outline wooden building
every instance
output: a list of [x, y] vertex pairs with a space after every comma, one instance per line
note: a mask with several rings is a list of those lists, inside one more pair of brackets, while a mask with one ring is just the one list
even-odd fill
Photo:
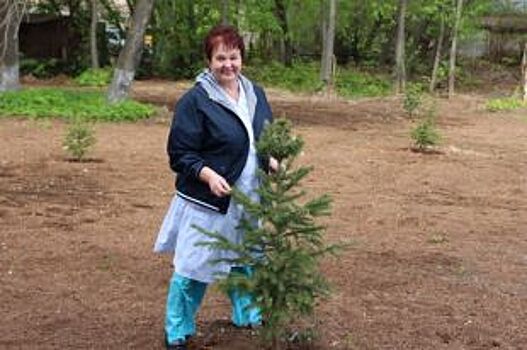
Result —
[[80, 35], [71, 32], [71, 27], [68, 23], [70, 17], [45, 14], [30, 14], [25, 16], [20, 26], [19, 33], [19, 49], [25, 58], [47, 59], [54, 58], [62, 60], [67, 60], [70, 53], [74, 51], [80, 44]]

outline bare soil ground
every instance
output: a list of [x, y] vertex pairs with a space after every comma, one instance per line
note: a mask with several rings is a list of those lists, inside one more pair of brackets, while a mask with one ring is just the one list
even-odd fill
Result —
[[[527, 349], [527, 119], [524, 112], [491, 115], [484, 111], [481, 97], [465, 95], [440, 103], [438, 125], [444, 141], [436, 154], [422, 154], [411, 152], [409, 132], [414, 122], [404, 117], [396, 98], [324, 102], [319, 99], [268, 92], [277, 116], [284, 114], [295, 122], [296, 131], [306, 139], [306, 151], [300, 162], [316, 166], [306, 185], [313, 195], [328, 192], [334, 197], [333, 215], [327, 220], [329, 241], [348, 240], [355, 244], [339, 257], [325, 260], [322, 268], [334, 285], [333, 296], [319, 305], [315, 322], [319, 337], [310, 349]], [[61, 145], [65, 125], [62, 121], [43, 122], [11, 118], [0, 120], [0, 349], [162, 349], [164, 303], [167, 284], [172, 271], [171, 257], [153, 255], [152, 244], [173, 192], [173, 177], [166, 162], [165, 145], [169, 118], [160, 117], [133, 124], [97, 124], [97, 143], [87, 163], [68, 162]], [[192, 342], [192, 349], [259, 349], [257, 338], [251, 331], [235, 330], [229, 324], [229, 304], [226, 297], [211, 287], [198, 317], [199, 333]], [[140, 82], [134, 90], [137, 97], [170, 106], [186, 86], [159, 82]]]

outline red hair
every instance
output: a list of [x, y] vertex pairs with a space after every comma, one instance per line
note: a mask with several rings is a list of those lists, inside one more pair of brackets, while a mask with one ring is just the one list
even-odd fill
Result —
[[231, 49], [239, 49], [242, 58], [244, 57], [245, 47], [243, 39], [239, 34], [236, 28], [232, 26], [226, 25], [217, 25], [211, 29], [207, 35], [204, 40], [204, 48], [206, 56], [209, 61], [211, 60], [213, 51], [218, 45], [222, 44]]

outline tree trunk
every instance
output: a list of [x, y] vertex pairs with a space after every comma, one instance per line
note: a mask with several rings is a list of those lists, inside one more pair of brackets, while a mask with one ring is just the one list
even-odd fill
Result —
[[90, 37], [90, 43], [91, 61], [91, 65], [92, 69], [99, 69], [99, 60], [97, 46], [97, 35], [98, 13], [98, 0], [91, 0], [91, 14]]
[[141, 57], [145, 31], [152, 11], [154, 0], [139, 0], [136, 5], [132, 22], [128, 30], [125, 44], [119, 55], [112, 82], [109, 88], [107, 98], [110, 103], [117, 103], [127, 98], [132, 83], [135, 75], [135, 70], [139, 63]]
[[130, 17], [133, 17], [135, 12], [135, 7], [137, 4], [131, 0], [126, 0], [126, 3], [129, 11]]
[[452, 40], [450, 54], [449, 74], [448, 89], [448, 97], [450, 98], [454, 95], [455, 81], [455, 69], [456, 65], [457, 45], [458, 30], [459, 28], [463, 3], [463, 0], [457, 0], [455, 20], [454, 26], [452, 34]]
[[291, 34], [289, 30], [287, 15], [287, 9], [284, 0], [275, 0], [275, 15], [282, 30], [282, 37], [283, 49], [281, 53], [281, 59], [283, 64], [289, 67], [292, 65], [292, 47]]
[[405, 58], [405, 18], [407, 2], [406, 0], [399, 0], [399, 2], [397, 32], [396, 42], [395, 59], [395, 93], [398, 94], [405, 91], [405, 87], [406, 81]]
[[332, 93], [334, 82], [334, 72], [336, 64], [334, 54], [335, 23], [336, 21], [336, 0], [330, 0], [329, 5], [329, 15], [327, 28], [324, 39], [325, 43], [324, 48], [322, 54], [322, 61], [321, 72], [322, 82], [325, 86], [326, 93], [328, 96]]
[[239, 20], [243, 15], [241, 9], [241, 0], [235, 0], [235, 8], [234, 15], [233, 24], [239, 31], [240, 29], [240, 25]]
[[23, 0], [5, 0], [0, 6], [0, 92], [5, 91], [12, 91], [20, 88], [19, 75], [19, 41], [18, 34], [19, 28], [27, 3]]
[[229, 7], [229, 0], [222, 0], [222, 24], [224, 25], [228, 25], [229, 23], [228, 17]]
[[440, 29], [440, 31], [437, 43], [434, 61], [430, 84], [429, 89], [430, 93], [433, 93], [435, 89], [437, 82], [437, 73], [438, 71], [441, 58], [442, 47], [444, 39], [445, 29], [445, 23], [444, 16], [441, 16]]
[[320, 4], [321, 26], [321, 40], [322, 38], [321, 47], [321, 56], [320, 77], [320, 81], [324, 82], [326, 77], [325, 70], [326, 65], [327, 67], [325, 51], [326, 51], [328, 32], [328, 14], [326, 0], [320, 0]]
[[521, 65], [522, 75], [522, 85], [523, 95], [522, 97], [523, 101], [527, 101], [527, 43], [526, 41], [523, 45], [523, 52]]

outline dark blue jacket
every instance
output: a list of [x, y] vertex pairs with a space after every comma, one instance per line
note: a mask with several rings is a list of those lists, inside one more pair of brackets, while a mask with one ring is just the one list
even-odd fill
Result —
[[[225, 106], [210, 99], [207, 93], [200, 84], [196, 84], [192, 89], [185, 93], [177, 103], [169, 135], [167, 149], [171, 169], [177, 173], [176, 188], [179, 196], [203, 206], [225, 214], [229, 206], [231, 196], [217, 197], [211, 192], [209, 186], [199, 179], [199, 173], [204, 166], [208, 166], [226, 179], [228, 183], [232, 186], [240, 176], [245, 165], [248, 156], [250, 143], [248, 134], [242, 122], [236, 114]], [[257, 100], [253, 122], [254, 138], [257, 142], [266, 123], [272, 121], [272, 113], [264, 92], [260, 87], [253, 85]], [[267, 171], [268, 159], [259, 158], [260, 167]]]

